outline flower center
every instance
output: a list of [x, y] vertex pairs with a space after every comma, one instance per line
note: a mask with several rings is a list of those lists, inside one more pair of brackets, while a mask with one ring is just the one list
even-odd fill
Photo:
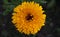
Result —
[[33, 20], [33, 15], [29, 14], [26, 16], [26, 20], [31, 21], [29, 20]]

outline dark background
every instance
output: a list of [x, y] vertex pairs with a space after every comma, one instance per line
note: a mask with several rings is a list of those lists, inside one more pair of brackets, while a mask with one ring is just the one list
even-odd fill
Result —
[[[25, 1], [23, 0], [17, 0], [19, 1], [15, 0], [0, 0], [0, 37], [60, 37], [60, 25], [59, 27], [60, 23], [60, 5], [59, 7], [60, 3], [59, 5], [60, 2], [57, 0], [45, 0], [47, 1], [43, 0], [34, 0], [35, 2], [40, 3], [41, 3], [41, 4], [43, 7], [45, 11], [46, 16], [47, 15], [46, 19], [45, 26], [42, 27], [41, 31], [40, 31], [35, 35], [30, 35], [32, 34], [28, 35], [22, 34], [17, 31], [14, 25], [15, 24], [12, 24], [11, 20], [12, 21], [11, 17], [13, 16], [11, 15], [13, 11], [13, 8], [19, 4], [21, 4], [21, 2]], [[28, 1], [33, 1], [31, 0], [25, 0]]]

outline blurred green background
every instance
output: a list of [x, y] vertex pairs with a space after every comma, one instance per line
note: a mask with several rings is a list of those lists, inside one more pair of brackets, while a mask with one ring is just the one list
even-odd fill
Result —
[[[60, 10], [59, 1], [53, 0], [0, 0], [0, 37], [60, 37], [60, 25], [59, 27], [60, 23], [60, 13], [59, 15]], [[11, 20], [12, 15], [11, 15], [13, 12], [13, 8], [22, 3], [23, 2], [25, 1], [29, 1], [27, 2], [33, 1], [42, 5], [44, 10], [45, 10], [45, 14], [47, 15], [46, 19], [45, 26], [42, 27], [41, 31], [40, 31], [36, 34], [34, 35], [30, 35], [32, 34], [28, 35], [22, 34], [17, 31], [14, 25], [14, 23], [13, 25], [11, 21], [12, 19]]]

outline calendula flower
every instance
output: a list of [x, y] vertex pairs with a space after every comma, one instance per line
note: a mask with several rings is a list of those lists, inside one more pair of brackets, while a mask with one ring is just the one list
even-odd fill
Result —
[[46, 15], [42, 13], [44, 13], [44, 10], [41, 9], [43, 9], [41, 5], [40, 4], [40, 7], [38, 3], [30, 2], [23, 2], [22, 4], [17, 6], [17, 7], [14, 8], [14, 13], [12, 13], [13, 17], [12, 15], [12, 22], [15, 26], [19, 32], [29, 35], [30, 34], [36, 34], [39, 30], [40, 32], [41, 27], [45, 25], [45, 23], [44, 25]]

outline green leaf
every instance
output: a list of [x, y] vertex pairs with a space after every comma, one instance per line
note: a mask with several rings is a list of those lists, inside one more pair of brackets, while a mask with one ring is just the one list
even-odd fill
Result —
[[23, 3], [23, 0], [11, 0], [11, 3], [15, 5], [21, 4], [22, 1]]
[[3, 0], [3, 3], [6, 4], [8, 3], [8, 0]]
[[44, 0], [33, 0], [36, 2], [42, 5], [46, 4], [48, 2]]
[[54, 6], [55, 2], [55, 0], [52, 0], [47, 4], [47, 8], [52, 8]]
[[13, 10], [14, 6], [15, 5], [3, 5], [3, 8], [6, 10], [3, 11], [3, 15], [6, 15]]

